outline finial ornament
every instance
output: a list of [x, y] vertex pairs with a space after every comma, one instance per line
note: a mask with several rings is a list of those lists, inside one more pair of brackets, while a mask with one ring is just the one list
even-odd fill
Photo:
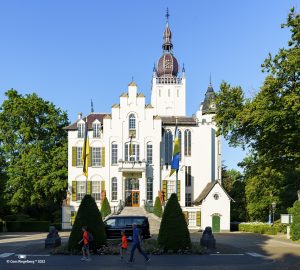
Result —
[[166, 12], [166, 16], [165, 14], [166, 19], [167, 23], [169, 18], [170, 17], [169, 10], [167, 7]]
[[91, 113], [95, 112], [94, 111], [93, 102], [91, 98]]
[[210, 72], [209, 83], [211, 85], [212, 85], [211, 82], [211, 74]]

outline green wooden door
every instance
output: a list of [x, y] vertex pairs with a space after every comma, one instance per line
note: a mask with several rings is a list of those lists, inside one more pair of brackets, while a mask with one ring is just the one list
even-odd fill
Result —
[[220, 216], [212, 216], [212, 230], [214, 233], [219, 232], [220, 232]]

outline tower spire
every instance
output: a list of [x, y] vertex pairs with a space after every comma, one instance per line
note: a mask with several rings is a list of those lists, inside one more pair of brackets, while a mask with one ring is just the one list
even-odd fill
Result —
[[172, 53], [173, 44], [172, 43], [171, 38], [172, 40], [172, 35], [171, 31], [169, 27], [169, 18], [170, 16], [168, 8], [167, 7], [165, 18], [166, 16], [166, 24], [164, 34], [163, 36], [164, 42], [162, 46], [164, 53]]
[[91, 98], [91, 113], [95, 112], [94, 111], [93, 102]]

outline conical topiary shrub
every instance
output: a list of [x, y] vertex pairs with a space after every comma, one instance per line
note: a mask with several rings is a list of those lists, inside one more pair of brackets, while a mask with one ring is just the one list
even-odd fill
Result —
[[69, 250], [80, 250], [82, 246], [77, 243], [83, 238], [82, 226], [87, 226], [87, 230], [92, 233], [93, 237], [94, 245], [95, 248], [99, 248], [106, 243], [106, 239], [105, 228], [100, 211], [99, 210], [94, 199], [89, 195], [85, 195], [81, 203], [77, 212], [74, 224], [69, 238], [68, 247]]
[[173, 193], [170, 197], [168, 201], [164, 210], [160, 227], [158, 238], [158, 243], [160, 247], [166, 251], [171, 250], [176, 251], [180, 249], [186, 249], [191, 247], [191, 243], [190, 236], [186, 221], [183, 213], [178, 201], [177, 195]]
[[105, 197], [102, 203], [101, 208], [101, 214], [103, 218], [104, 218], [110, 214], [111, 214], [111, 210], [110, 205], [108, 201], [107, 197]]
[[291, 225], [291, 239], [294, 241], [300, 240], [300, 202], [299, 200], [294, 203], [292, 209], [291, 207], [289, 211], [291, 215], [292, 213], [293, 221]]
[[153, 214], [154, 214], [159, 217], [162, 217], [162, 208], [161, 201], [159, 197], [156, 197], [155, 203], [154, 205]]

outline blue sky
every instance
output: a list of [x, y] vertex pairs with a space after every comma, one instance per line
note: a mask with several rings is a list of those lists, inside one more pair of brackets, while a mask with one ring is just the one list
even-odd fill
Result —
[[[152, 69], [161, 54], [162, 37], [165, 24], [165, 11], [168, 6], [170, 13], [170, 25], [173, 35], [174, 53], [181, 67], [185, 64], [187, 83], [187, 113], [191, 115], [195, 113], [204, 97], [211, 72], [214, 89], [218, 90], [220, 83], [224, 80], [233, 85], [241, 85], [249, 98], [258, 92], [266, 74], [261, 73], [260, 65], [271, 51], [274, 55], [280, 47], [286, 46], [290, 34], [288, 30], [279, 28], [293, 5], [299, 13], [299, 1], [285, 0], [244, 1], [232, 0], [203, 0], [199, 1], [165, 0], [139, 1], [138, 0], [84, 1], [66, 0], [30, 1], [1, 0], [0, 5], [0, 104], [5, 99], [4, 93], [7, 89], [14, 88], [23, 94], [35, 92], [43, 98], [52, 102], [68, 112], [70, 122], [76, 120], [77, 112], [90, 113], [90, 100], [93, 99], [95, 112], [110, 112], [112, 103], [118, 103], [120, 93], [127, 90], [127, 85], [133, 76], [139, 87], [139, 91], [144, 92], [149, 103]], [[223, 159], [228, 168], [237, 168], [237, 162], [241, 161], [245, 154], [239, 149], [230, 148], [223, 142]]]

